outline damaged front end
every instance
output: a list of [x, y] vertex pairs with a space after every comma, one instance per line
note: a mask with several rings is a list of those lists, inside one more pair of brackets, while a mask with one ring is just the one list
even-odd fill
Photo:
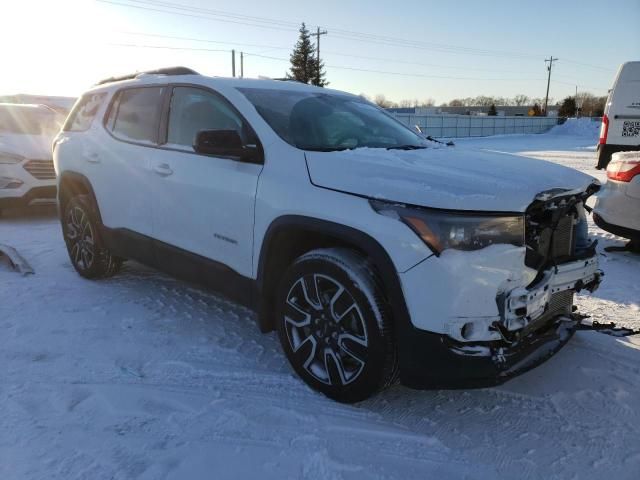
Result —
[[500, 383], [537, 365], [555, 353], [570, 339], [583, 317], [574, 310], [574, 294], [582, 290], [596, 291], [604, 274], [599, 270], [596, 252], [597, 240], [589, 241], [585, 205], [585, 200], [600, 188], [595, 182], [586, 191], [574, 192], [556, 190], [539, 194], [525, 213], [525, 266], [536, 270], [537, 274], [532, 282], [527, 285], [500, 292], [496, 298], [500, 318], [492, 321], [489, 330], [499, 333], [500, 339], [486, 342], [469, 342], [463, 343], [453, 340], [448, 342], [451, 353], [464, 357], [485, 357], [495, 369], [495, 374], [488, 377], [488, 383]]
[[506, 341], [514, 341], [528, 334], [555, 317], [572, 313], [574, 293], [585, 289], [592, 292], [600, 285], [602, 273], [598, 268], [596, 249], [597, 241], [588, 239], [588, 227], [585, 209], [585, 200], [600, 188], [595, 182], [586, 191], [572, 192], [556, 190], [539, 194], [525, 213], [525, 266], [536, 270], [537, 275], [529, 285], [499, 293], [496, 299], [501, 319], [493, 325]]
[[[598, 268], [596, 241], [589, 241], [585, 204], [586, 199], [600, 188], [596, 182], [583, 191], [554, 190], [538, 194], [524, 215], [524, 245], [495, 245], [473, 252], [445, 252], [438, 259], [414, 272], [406, 272], [412, 282], [422, 274], [438, 298], [449, 300], [441, 310], [429, 309], [444, 320], [444, 336], [415, 327], [404, 339], [413, 356], [419, 358], [422, 370], [414, 362], [401, 362], [401, 379], [405, 385], [416, 388], [464, 388], [497, 385], [538, 365], [562, 348], [575, 332], [583, 316], [575, 311], [574, 294], [582, 290], [593, 291], [598, 288], [603, 274]], [[409, 304], [413, 317], [421, 320], [413, 312], [428, 311], [426, 301], [419, 300]], [[425, 371], [425, 365], [443, 365], [436, 371]]]

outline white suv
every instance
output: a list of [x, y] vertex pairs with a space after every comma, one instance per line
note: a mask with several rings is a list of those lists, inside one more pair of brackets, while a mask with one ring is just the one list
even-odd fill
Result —
[[361, 97], [286, 81], [210, 78], [181, 67], [107, 80], [83, 95], [54, 144], [62, 228], [72, 263], [81, 276], [96, 278], [114, 274], [124, 259], [133, 259], [185, 278], [196, 279], [255, 309], [261, 331], [277, 330], [283, 349], [294, 369], [307, 384], [336, 400], [348, 402], [362, 400], [396, 380], [413, 388], [495, 385], [536, 365], [559, 349], [572, 335], [579, 317], [572, 312], [574, 291], [597, 288], [600, 278], [593, 243], [588, 240], [583, 201], [599, 187], [593, 178], [568, 168], [532, 159], [433, 145]]
[[46, 201], [51, 202], [55, 201], [56, 193], [55, 173], [51, 156], [51, 144], [60, 127], [59, 115], [51, 108], [41, 105], [0, 103], [0, 212], [5, 208], [26, 206], [35, 202]]

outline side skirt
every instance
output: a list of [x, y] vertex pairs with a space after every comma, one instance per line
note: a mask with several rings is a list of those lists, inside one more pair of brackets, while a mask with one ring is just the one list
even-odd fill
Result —
[[223, 295], [233, 301], [241, 304], [253, 310], [257, 310], [258, 290], [256, 280], [243, 276], [227, 266], [221, 263], [165, 243], [127, 229], [118, 228], [114, 229], [102, 226], [102, 237], [109, 250], [118, 256], [134, 260], [184, 280], [202, 285]]

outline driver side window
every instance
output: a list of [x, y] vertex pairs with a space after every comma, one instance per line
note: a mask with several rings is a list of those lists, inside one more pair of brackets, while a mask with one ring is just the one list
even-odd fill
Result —
[[201, 130], [235, 130], [244, 138], [243, 132], [246, 131], [242, 118], [221, 99], [216, 95], [208, 91], [193, 87], [174, 87], [172, 95], [168, 121], [167, 144], [184, 147], [192, 152], [196, 134]]

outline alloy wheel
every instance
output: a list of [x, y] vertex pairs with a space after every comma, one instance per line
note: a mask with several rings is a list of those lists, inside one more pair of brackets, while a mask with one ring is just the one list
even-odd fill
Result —
[[347, 385], [355, 381], [365, 368], [368, 355], [368, 339], [366, 325], [360, 308], [348, 289], [337, 280], [325, 274], [307, 274], [297, 279], [288, 292], [284, 313], [284, 324], [286, 336], [294, 356], [307, 373], [324, 384], [335, 386]]
[[93, 229], [87, 215], [82, 208], [75, 206], [70, 208], [67, 214], [66, 225], [66, 237], [69, 248], [70, 255], [76, 265], [83, 270], [89, 269], [93, 264], [95, 257], [95, 239]]

